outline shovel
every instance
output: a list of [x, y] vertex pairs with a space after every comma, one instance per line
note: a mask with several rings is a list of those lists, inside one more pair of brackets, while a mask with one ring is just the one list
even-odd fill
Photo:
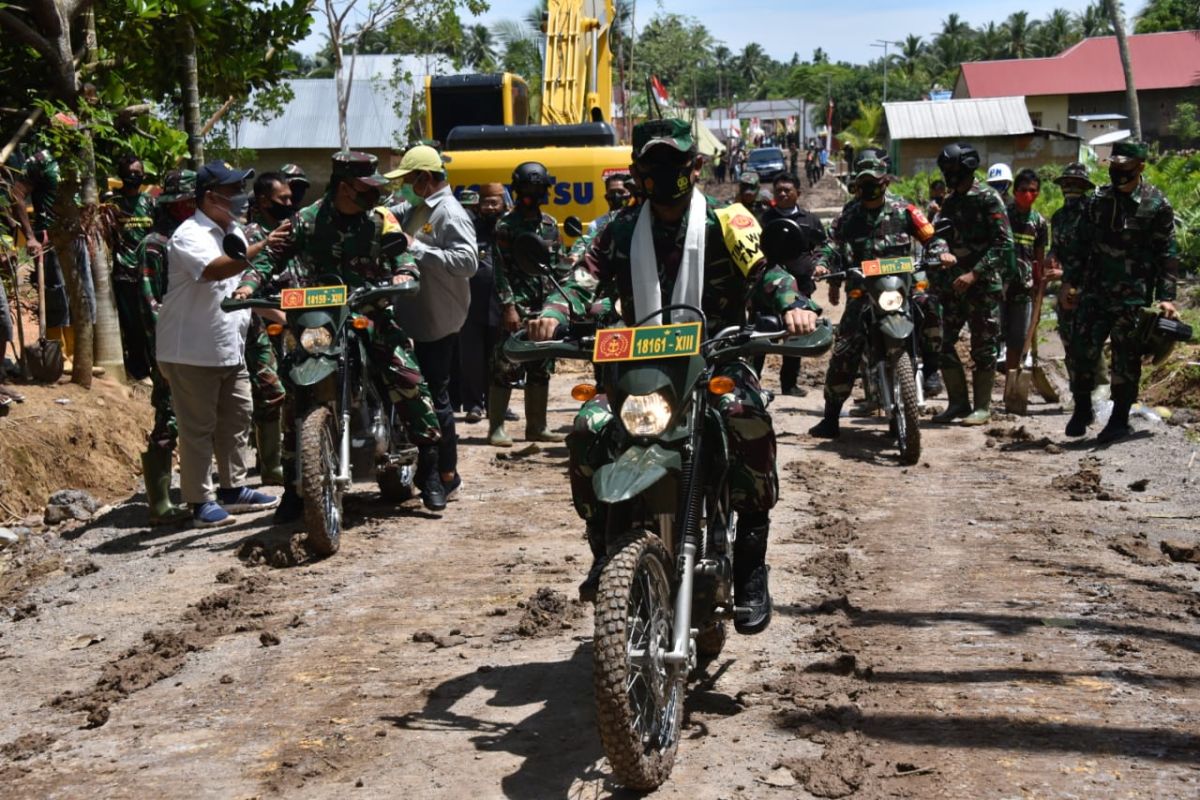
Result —
[[1024, 368], [1025, 358], [1030, 352], [1037, 334], [1044, 289], [1039, 280], [1033, 303], [1033, 314], [1016, 369], [1007, 371], [1003, 399], [1006, 410], [1011, 413], [1023, 416], [1027, 414], [1029, 394], [1034, 380], [1030, 370]]
[[24, 317], [19, 294], [19, 271], [15, 257], [8, 262], [13, 279], [13, 292], [12, 303], [16, 312], [15, 319], [15, 324], [17, 340], [14, 344], [16, 359], [21, 371], [21, 378], [25, 381], [31, 381], [32, 377], [29, 367], [25, 342], [23, 321]]
[[28, 346], [25, 351], [25, 357], [29, 371], [36, 382], [51, 384], [56, 383], [63, 374], [64, 365], [60, 341], [46, 339], [45, 283], [43, 254], [39, 253], [36, 260], [37, 268], [39, 300], [39, 337], [37, 342]]

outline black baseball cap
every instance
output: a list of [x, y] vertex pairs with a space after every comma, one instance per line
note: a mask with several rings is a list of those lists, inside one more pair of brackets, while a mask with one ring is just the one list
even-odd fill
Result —
[[235, 168], [227, 162], [213, 161], [201, 166], [196, 175], [196, 184], [197, 192], [202, 192], [213, 187], [239, 184], [256, 176], [253, 168], [244, 170]]

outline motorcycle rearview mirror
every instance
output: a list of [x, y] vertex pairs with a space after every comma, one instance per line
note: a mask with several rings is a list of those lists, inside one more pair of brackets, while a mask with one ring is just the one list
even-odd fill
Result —
[[517, 266], [528, 275], [539, 276], [549, 273], [552, 255], [549, 244], [534, 233], [527, 232], [519, 235], [514, 242], [512, 248], [513, 258]]
[[227, 233], [222, 240], [222, 249], [225, 255], [232, 259], [240, 261], [245, 261], [247, 257], [247, 245], [245, 240], [240, 236], [235, 233]]
[[938, 217], [933, 224], [935, 236], [942, 239], [947, 242], [952, 242], [954, 238], [956, 231], [954, 223], [951, 219], [943, 217]]
[[582, 221], [576, 216], [573, 215], [566, 218], [563, 223], [563, 228], [565, 233], [572, 238], [576, 238], [582, 235], [584, 231]]
[[796, 222], [786, 219], [778, 219], [769, 223], [763, 231], [761, 238], [760, 249], [769, 261], [774, 264], [782, 264], [797, 258], [805, 252], [806, 237], [803, 230]]
[[408, 248], [408, 237], [402, 232], [397, 231], [383, 234], [381, 238], [381, 251], [383, 255], [390, 258], [394, 258], [404, 254]]

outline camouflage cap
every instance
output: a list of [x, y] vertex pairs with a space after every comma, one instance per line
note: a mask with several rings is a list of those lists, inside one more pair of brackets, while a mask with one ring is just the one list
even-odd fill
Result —
[[759, 186], [761, 181], [760, 177], [757, 172], [751, 171], [747, 171], [742, 173], [739, 179], [739, 187], [746, 187], [755, 188]]
[[643, 157], [651, 149], [659, 145], [664, 145], [683, 153], [692, 153], [697, 149], [690, 124], [686, 120], [671, 118], [644, 121], [634, 127], [632, 137], [632, 155], [635, 160]]
[[1062, 173], [1053, 182], [1061, 186], [1068, 181], [1078, 181], [1086, 183], [1089, 187], [1094, 188], [1095, 184], [1090, 178], [1088, 171], [1085, 165], [1079, 162], [1073, 162], [1065, 167]]
[[366, 153], [354, 151], [346, 151], [333, 154], [332, 159], [331, 177], [338, 178], [354, 178], [377, 188], [381, 188], [387, 185], [387, 179], [377, 171], [378, 159], [373, 155]]
[[857, 180], [859, 177], [866, 176], [881, 180], [888, 174], [888, 165], [873, 152], [867, 152], [855, 161], [853, 179]]
[[162, 183], [162, 190], [157, 199], [159, 203], [170, 203], [194, 198], [196, 187], [196, 172], [189, 170], [171, 170], [165, 174]]
[[304, 170], [298, 164], [288, 163], [279, 168], [279, 172], [287, 177], [287, 182], [290, 184], [296, 182], [304, 183], [307, 186], [311, 184]]
[[1148, 146], [1142, 140], [1134, 138], [1129, 138], [1118, 142], [1113, 145], [1112, 154], [1113, 158], [1120, 157], [1131, 158], [1145, 161], [1148, 156]]
[[459, 203], [464, 206], [474, 206], [479, 204], [480, 200], [480, 194], [478, 191], [467, 189], [460, 190], [458, 197]]

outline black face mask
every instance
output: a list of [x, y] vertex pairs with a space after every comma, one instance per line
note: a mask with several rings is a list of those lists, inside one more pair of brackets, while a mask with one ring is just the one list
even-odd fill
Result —
[[1119, 187], [1137, 179], [1138, 174], [1136, 168], [1130, 169], [1120, 169], [1114, 165], [1110, 165], [1109, 170], [1110, 179], [1114, 187]]
[[474, 223], [477, 236], [491, 234], [494, 230], [498, 221], [498, 215], [490, 214], [476, 216]]
[[290, 186], [292, 190], [292, 200], [294, 208], [299, 208], [302, 206], [302, 202], [306, 192], [307, 187], [298, 185]]
[[886, 189], [882, 183], [865, 183], [860, 185], [859, 190], [859, 197], [865, 201], [873, 201], [883, 198]]
[[642, 179], [643, 187], [648, 197], [653, 201], [661, 203], [672, 203], [689, 194], [692, 189], [690, 165], [682, 165], [663, 164], [654, 166], [643, 172]]
[[282, 221], [290, 217], [295, 211], [295, 207], [290, 204], [285, 204], [273, 202], [269, 205], [268, 212], [272, 218], [278, 221]]
[[131, 191], [140, 189], [144, 181], [144, 176], [129, 176], [122, 179], [122, 185], [125, 190]]

